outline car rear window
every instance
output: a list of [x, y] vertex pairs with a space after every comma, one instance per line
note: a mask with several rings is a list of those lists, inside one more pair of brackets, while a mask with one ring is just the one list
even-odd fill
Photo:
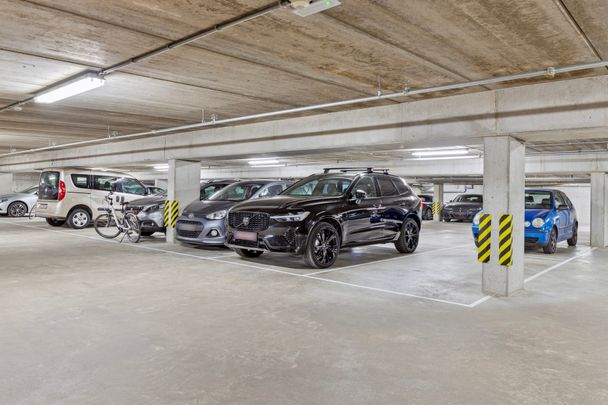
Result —
[[55, 171], [50, 171], [41, 173], [40, 177], [38, 194], [40, 199], [45, 200], [57, 200], [59, 191], [59, 187], [60, 173]]
[[393, 177], [392, 179], [400, 195], [401, 194], [406, 194], [409, 190], [403, 179], [397, 177]]
[[79, 188], [83, 188], [85, 189], [90, 188], [89, 183], [90, 185], [90, 180], [89, 182], [90, 177], [89, 175], [81, 174], [72, 174], [71, 177], [72, 182], [75, 187]]
[[378, 176], [377, 178], [378, 180], [382, 196], [394, 196], [399, 194], [398, 190], [397, 189], [391, 180], [388, 176]]

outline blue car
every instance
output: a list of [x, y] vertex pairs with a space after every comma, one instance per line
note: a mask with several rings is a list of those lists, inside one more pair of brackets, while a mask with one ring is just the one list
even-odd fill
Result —
[[[566, 240], [569, 246], [575, 246], [577, 242], [578, 222], [575, 208], [567, 196], [562, 191], [546, 189], [525, 190], [525, 247], [542, 248], [545, 253], [552, 254], [556, 252], [558, 242]], [[477, 244], [479, 229], [479, 212], [473, 221], [472, 230], [476, 245]]]

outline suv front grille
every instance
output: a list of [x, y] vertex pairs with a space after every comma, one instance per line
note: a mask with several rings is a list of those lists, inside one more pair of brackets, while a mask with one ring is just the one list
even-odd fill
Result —
[[267, 229], [269, 225], [269, 215], [265, 213], [243, 212], [229, 213], [229, 225], [235, 229], [251, 231], [261, 231]]

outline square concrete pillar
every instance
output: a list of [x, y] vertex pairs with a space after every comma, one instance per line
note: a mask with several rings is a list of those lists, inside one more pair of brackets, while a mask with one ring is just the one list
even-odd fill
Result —
[[[184, 208], [193, 201], [200, 198], [200, 162], [196, 161], [189, 161], [170, 159], [169, 164], [167, 190], [167, 200], [177, 200], [179, 203], [179, 213], [183, 212]], [[166, 233], [166, 241], [169, 243], [175, 243], [175, 229], [169, 226]]]
[[[483, 263], [482, 280], [482, 289], [484, 293], [496, 296], [507, 296], [524, 287], [524, 217], [525, 203], [524, 199], [525, 187], [525, 147], [520, 141], [508, 136], [484, 137], [484, 187], [483, 194], [484, 198], [483, 207], [484, 213], [492, 215], [491, 246], [490, 263]], [[499, 224], [501, 215], [512, 215], [513, 225], [512, 240], [512, 266], [508, 267], [499, 265]]]
[[608, 247], [608, 173], [591, 173], [591, 247]]
[[0, 173], [0, 194], [6, 194], [11, 193], [15, 191], [13, 185], [13, 174], [11, 173]]
[[[433, 203], [439, 203], [439, 206], [442, 207], [444, 202], [444, 184], [434, 184], [434, 190]], [[433, 220], [436, 221], [440, 221], [440, 213], [438, 212], [433, 214]]]

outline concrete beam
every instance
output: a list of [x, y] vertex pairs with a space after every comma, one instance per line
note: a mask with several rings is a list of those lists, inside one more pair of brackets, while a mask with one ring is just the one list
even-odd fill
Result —
[[553, 140], [567, 138], [602, 138], [608, 131], [608, 75], [532, 85], [404, 103], [400, 104], [218, 128], [118, 142], [105, 139], [98, 145], [12, 156], [0, 158], [0, 171], [14, 171], [38, 169], [48, 166], [67, 166], [71, 165], [102, 166], [165, 161], [169, 159], [206, 160], [245, 158], [261, 154], [305, 154], [309, 153], [377, 148], [391, 149], [480, 143], [483, 137], [509, 135], [524, 140]]

